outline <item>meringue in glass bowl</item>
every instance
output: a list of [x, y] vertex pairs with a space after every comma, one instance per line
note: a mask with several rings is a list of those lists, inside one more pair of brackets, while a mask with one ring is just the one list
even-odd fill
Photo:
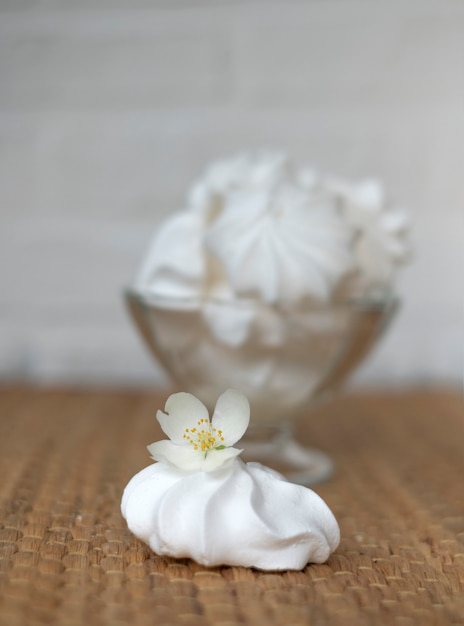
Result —
[[[302, 447], [292, 438], [291, 425], [293, 420], [309, 410], [312, 404], [332, 394], [368, 353], [391, 320], [397, 306], [397, 300], [392, 297], [377, 301], [352, 302], [331, 307], [319, 307], [284, 310], [268, 306], [215, 300], [207, 302], [190, 299], [178, 299], [149, 296], [128, 288], [125, 295], [133, 319], [150, 351], [163, 366], [179, 389], [191, 392], [212, 409], [217, 398], [227, 386], [241, 390], [249, 398], [252, 409], [253, 425], [242, 444], [248, 457], [276, 466], [289, 468], [288, 477], [295, 482], [311, 484], [330, 476], [333, 462], [322, 452]], [[247, 342], [236, 345], [223, 344], [212, 332], [204, 313], [205, 308], [219, 316], [247, 316], [251, 319]]]
[[213, 163], [188, 194], [187, 208], [168, 217], [158, 230], [132, 286], [125, 293], [133, 319], [150, 349], [182, 390], [191, 392], [211, 408], [223, 390], [232, 387], [246, 394], [250, 400], [254, 425], [260, 423], [253, 443], [249, 435], [245, 450], [271, 464], [276, 459], [296, 467], [291, 479], [308, 484], [329, 475], [332, 463], [324, 454], [302, 449], [291, 439], [287, 425], [317, 399], [330, 395], [368, 352], [391, 319], [397, 304], [393, 287], [397, 269], [408, 256], [406, 216], [390, 206], [379, 183], [370, 180], [355, 184], [319, 175], [307, 167], [297, 168], [281, 153], [265, 152], [241, 155]]

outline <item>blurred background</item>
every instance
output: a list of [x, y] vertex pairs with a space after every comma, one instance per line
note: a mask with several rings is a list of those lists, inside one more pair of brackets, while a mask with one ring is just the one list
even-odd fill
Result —
[[464, 5], [461, 0], [328, 0], [235, 1], [175, 0], [0, 0], [0, 381], [79, 384], [157, 385], [163, 381], [161, 370], [155, 368], [125, 312], [120, 292], [131, 280], [157, 225], [168, 212], [182, 208], [187, 188], [211, 160], [246, 149], [266, 147], [286, 150], [298, 163], [312, 163], [321, 170], [356, 179], [380, 177], [393, 201], [409, 210], [413, 227], [414, 261], [402, 274], [398, 289], [404, 305], [389, 334], [355, 378], [356, 385], [461, 384], [463, 375], [464, 193]]

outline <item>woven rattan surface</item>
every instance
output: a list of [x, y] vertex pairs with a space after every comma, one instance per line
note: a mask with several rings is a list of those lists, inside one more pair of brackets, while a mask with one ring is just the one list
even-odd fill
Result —
[[165, 395], [129, 392], [44, 391], [17, 388], [0, 391], [0, 623], [7, 626], [46, 624], [65, 626], [80, 625], [243, 625], [376, 625], [464, 625], [464, 413], [461, 395], [447, 392], [411, 392], [356, 395], [342, 398], [316, 411], [311, 419], [297, 425], [302, 439], [329, 452], [337, 462], [336, 477], [314, 489], [324, 497], [341, 523], [342, 543], [325, 565], [309, 565], [302, 572], [268, 573], [237, 567], [207, 569], [190, 561], [158, 557], [129, 533], [118, 509], [122, 491], [130, 476], [150, 462], [144, 446], [161, 436], [153, 414], [164, 405]]

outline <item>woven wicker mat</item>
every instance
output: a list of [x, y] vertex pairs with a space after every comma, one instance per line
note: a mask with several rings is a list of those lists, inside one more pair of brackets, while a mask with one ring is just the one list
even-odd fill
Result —
[[122, 490], [130, 476], [150, 462], [144, 446], [160, 436], [154, 416], [155, 409], [163, 406], [165, 396], [125, 392], [42, 391], [17, 388], [0, 391], [0, 621], [2, 625], [162, 625], [318, 625], [464, 625], [464, 414], [461, 396], [446, 392], [356, 395], [339, 399], [314, 413], [308, 424], [298, 423], [302, 439], [329, 452], [337, 462], [336, 477], [315, 489], [329, 503], [340, 523], [343, 541], [326, 565], [309, 565], [302, 572], [268, 573], [237, 567], [207, 569], [190, 561], [158, 557], [128, 533], [118, 508]]

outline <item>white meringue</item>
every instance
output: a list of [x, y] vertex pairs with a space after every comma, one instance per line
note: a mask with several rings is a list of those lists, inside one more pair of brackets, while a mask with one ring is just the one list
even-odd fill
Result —
[[153, 292], [166, 297], [188, 297], [197, 296], [202, 290], [205, 271], [205, 261], [202, 249], [202, 233], [203, 227], [201, 217], [195, 213], [184, 212], [175, 215], [164, 223], [156, 234], [136, 278], [135, 288], [144, 291]]
[[278, 473], [257, 463], [244, 464], [237, 456], [242, 451], [231, 446], [244, 434], [249, 422], [250, 410], [248, 400], [239, 392], [229, 389], [218, 400], [211, 423], [206, 407], [191, 394], [183, 393], [172, 394], [166, 403], [165, 412], [158, 411], [157, 417], [163, 430], [171, 439], [150, 444], [149, 450], [158, 463], [148, 466], [131, 479], [123, 493], [121, 510], [130, 530], [158, 554], [176, 557], [188, 557], [206, 566], [225, 565], [238, 565], [266, 570], [302, 569], [308, 562], [323, 563], [338, 545], [340, 538], [339, 527], [331, 511], [319, 496], [307, 488], [289, 483]]
[[[208, 168], [204, 177], [193, 186], [188, 198], [187, 210], [168, 219], [157, 234], [136, 280], [136, 288], [145, 293], [160, 296], [174, 296], [208, 301], [212, 298], [229, 301], [248, 300], [270, 304], [296, 305], [302, 302], [321, 304], [369, 296], [373, 292], [390, 291], [397, 266], [408, 258], [408, 245], [406, 241], [407, 221], [403, 213], [388, 206], [379, 182], [369, 181], [353, 184], [328, 177], [324, 179], [306, 166], [295, 171], [287, 157], [279, 152], [263, 152], [255, 155], [244, 154], [214, 163]], [[212, 330], [218, 340], [229, 343], [230, 324], [219, 321]], [[247, 337], [249, 320], [242, 320], [240, 328], [234, 329], [234, 337]]]
[[340, 537], [339, 528], [334, 516], [321, 498], [309, 489], [286, 482], [283, 477], [266, 467], [253, 463], [245, 464], [237, 458], [229, 468], [212, 472], [198, 472], [190, 474], [171, 466], [161, 463], [152, 464], [133, 477], [124, 491], [121, 509], [130, 530], [156, 553], [179, 558], [188, 557], [206, 566], [233, 565], [258, 568], [264, 570], [300, 570], [308, 563], [323, 563], [338, 546]]
[[345, 225], [333, 206], [320, 202], [311, 206], [311, 199], [303, 192], [287, 187], [283, 187], [274, 194], [261, 192], [244, 194], [236, 193], [229, 198], [222, 212], [205, 236], [205, 247], [221, 263], [232, 291], [238, 297], [252, 297], [267, 303], [289, 302], [296, 303], [308, 296], [322, 302], [329, 300], [334, 289], [351, 270], [350, 242], [353, 234]]
[[379, 181], [372, 179], [349, 185], [345, 182], [334, 183], [333, 190], [338, 200], [340, 213], [353, 228], [355, 232], [353, 247], [354, 264], [356, 269], [351, 287], [352, 292], [358, 296], [371, 291], [386, 291], [392, 287], [398, 268], [408, 260], [410, 253], [408, 240], [409, 222], [407, 215], [403, 211], [388, 206], [383, 187]]

